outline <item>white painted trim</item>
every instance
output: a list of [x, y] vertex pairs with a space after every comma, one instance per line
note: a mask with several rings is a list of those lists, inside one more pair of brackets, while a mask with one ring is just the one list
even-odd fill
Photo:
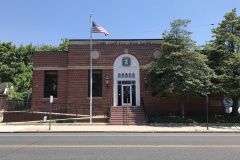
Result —
[[[88, 66], [68, 66], [68, 69], [72, 69], [72, 70], [76, 69], [74, 70], [78, 69], [82, 70], [86, 69], [90, 69], [90, 67]], [[92, 66], [93, 69], [113, 69], [113, 66]]]
[[33, 70], [68, 70], [68, 68], [66, 67], [33, 67]]
[[[113, 105], [116, 106], [117, 106], [118, 102], [118, 81], [125, 81], [123, 80], [131, 81], [135, 81], [136, 89], [136, 105], [139, 106], [140, 106], [140, 76], [139, 69], [140, 69], [138, 60], [132, 55], [128, 54], [122, 54], [115, 60], [114, 65], [114, 73], [113, 77], [114, 81], [113, 86], [113, 97], [114, 97], [113, 101]], [[118, 73], [135, 73], [135, 78], [118, 78]], [[127, 57], [131, 58], [131, 66], [127, 67], [126, 66], [122, 66], [122, 59], [123, 57]]]
[[[33, 70], [85, 70], [90, 69], [90, 66], [70, 66], [66, 67], [33, 67]], [[93, 69], [113, 69], [113, 66], [93, 66]]]

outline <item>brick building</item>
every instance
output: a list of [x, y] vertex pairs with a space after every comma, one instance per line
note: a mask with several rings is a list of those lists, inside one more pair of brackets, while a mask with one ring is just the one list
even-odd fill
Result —
[[[163, 41], [160, 39], [131, 39], [125, 40], [120, 39], [118, 40], [93, 40], [93, 58], [92, 62], [93, 72], [93, 109], [95, 105], [110, 106], [141, 106], [144, 101], [144, 105], [148, 114], [157, 113], [165, 115], [172, 115], [179, 114], [180, 110], [180, 106], [178, 104], [179, 97], [175, 95], [159, 99], [158, 100], [152, 97], [147, 73], [142, 66], [154, 60], [161, 58], [162, 54], [160, 51], [160, 47]], [[55, 103], [77, 103], [89, 106], [89, 90], [90, 42], [89, 40], [69, 40], [69, 52], [38, 52], [34, 53], [33, 62], [33, 75], [32, 102], [49, 102], [49, 96], [53, 94]], [[186, 114], [205, 114], [206, 108], [206, 101], [205, 97], [199, 98], [192, 97], [186, 100], [185, 109]], [[222, 100], [222, 96], [216, 95], [212, 95], [209, 99], [209, 113], [217, 114], [223, 112]], [[33, 105], [32, 110], [39, 110], [50, 107], [49, 105]], [[127, 93], [125, 97], [123, 93]]]

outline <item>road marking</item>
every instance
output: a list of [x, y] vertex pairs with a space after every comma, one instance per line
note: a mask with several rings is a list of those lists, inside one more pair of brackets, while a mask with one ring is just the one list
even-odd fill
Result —
[[240, 145], [0, 145], [0, 148], [240, 148]]

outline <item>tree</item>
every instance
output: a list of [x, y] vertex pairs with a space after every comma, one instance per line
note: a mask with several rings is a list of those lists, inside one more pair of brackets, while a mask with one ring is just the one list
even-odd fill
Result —
[[68, 49], [68, 39], [64, 38], [66, 39], [62, 39], [62, 43], [58, 46], [44, 45], [39, 46], [35, 46], [31, 44], [25, 46], [21, 45], [22, 46], [17, 47], [10, 42], [9, 43], [1, 42], [0, 43], [0, 77], [3, 82], [8, 82], [7, 85], [9, 88], [9, 94], [8, 99], [22, 100], [26, 98], [31, 91], [32, 83], [32, 74], [33, 66], [32, 61], [33, 53], [36, 51], [67, 51]]
[[235, 8], [232, 11], [225, 14], [224, 18], [217, 28], [214, 28], [212, 31], [214, 40], [210, 41], [210, 44], [206, 45], [206, 49], [208, 53], [209, 61], [209, 65], [214, 71], [216, 75], [212, 80], [215, 86], [216, 91], [224, 93], [225, 97], [233, 99], [233, 104], [232, 115], [238, 115], [238, 100], [240, 96], [240, 92], [239, 87], [240, 87], [239, 78], [240, 73], [239, 70], [240, 65], [239, 61], [240, 43], [240, 16], [237, 16]]
[[37, 47], [37, 51], [68, 51], [68, 44], [69, 40], [67, 38], [63, 38], [61, 39], [62, 41], [58, 46], [54, 46], [46, 44], [41, 45]]
[[179, 105], [181, 108], [181, 115], [184, 119], [185, 112], [184, 111], [184, 102], [187, 96], [191, 94], [198, 94], [207, 95], [207, 87], [210, 87], [211, 85], [210, 79], [213, 73], [211, 69], [207, 65], [207, 57], [203, 54], [196, 50], [195, 43], [190, 37], [191, 33], [185, 29], [190, 21], [191, 20], [176, 20], [171, 23], [171, 28], [170, 32], [165, 31], [163, 34], [164, 43], [161, 47], [164, 56], [160, 59], [158, 61], [154, 61], [146, 65], [145, 68], [150, 75], [151, 84], [153, 93], [154, 96], [158, 98], [163, 96], [167, 96], [171, 94], [178, 94], [180, 97], [179, 101]]
[[59, 51], [68, 51], [68, 45], [69, 39], [65, 38], [61, 39], [63, 41], [61, 42], [63, 43], [59, 44], [58, 49], [59, 47]]
[[32, 71], [32, 54], [29, 54], [30, 50], [32, 52], [36, 49], [32, 45], [24, 46], [17, 47], [11, 43], [0, 43], [1, 64], [0, 72], [0, 76], [3, 82], [8, 82], [8, 86], [12, 86], [9, 90], [11, 96], [8, 97], [8, 99], [12, 99], [21, 100], [25, 98], [27, 96], [31, 89]]

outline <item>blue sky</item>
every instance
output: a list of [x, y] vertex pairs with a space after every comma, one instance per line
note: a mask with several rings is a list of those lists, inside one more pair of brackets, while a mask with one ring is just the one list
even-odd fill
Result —
[[93, 20], [98, 24], [105, 28], [111, 35], [105, 37], [103, 34], [93, 34], [93, 39], [143, 39], [162, 38], [162, 33], [166, 30], [170, 30], [170, 22], [177, 19], [188, 19], [192, 21], [189, 25], [187, 29], [192, 32], [192, 39], [197, 42], [197, 45], [202, 45], [211, 39], [212, 34], [211, 29], [216, 27], [223, 19], [224, 14], [231, 11], [233, 8], [237, 8], [237, 14], [240, 15], [240, 1], [236, 0], [0, 0], [0, 42], [12, 42], [17, 45], [23, 44], [24, 45], [31, 43], [37, 45], [46, 44], [57, 45], [61, 42], [61, 38], [78, 39], [90, 39], [90, 14], [92, 13]]

